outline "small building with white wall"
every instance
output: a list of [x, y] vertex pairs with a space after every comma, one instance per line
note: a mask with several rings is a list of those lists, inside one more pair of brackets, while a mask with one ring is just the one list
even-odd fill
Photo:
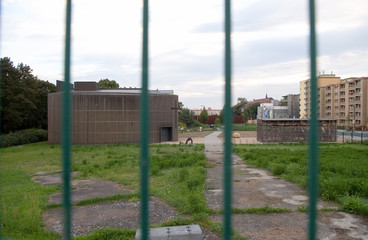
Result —
[[273, 119], [278, 118], [276, 119], [283, 118], [289, 118], [288, 107], [286, 106], [279, 106], [277, 100], [272, 100], [271, 103], [261, 103], [257, 110], [257, 119]]

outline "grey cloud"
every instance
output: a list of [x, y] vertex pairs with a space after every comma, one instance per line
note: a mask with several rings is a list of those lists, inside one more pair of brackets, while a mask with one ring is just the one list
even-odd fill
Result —
[[334, 55], [339, 54], [346, 51], [355, 50], [363, 51], [364, 50], [368, 50], [367, 40], [368, 32], [368, 20], [366, 24], [362, 24], [360, 27], [343, 31], [339, 30], [330, 31], [322, 33], [318, 36], [319, 42], [319, 49], [321, 55]]
[[[307, 11], [305, 1], [285, 0], [265, 0], [261, 1], [258, 1], [245, 8], [237, 9], [233, 9], [232, 24], [234, 31], [245, 32], [266, 30], [275, 25], [286, 23], [293, 21], [307, 21]], [[223, 22], [211, 22], [200, 25], [192, 31], [198, 33], [223, 32]]]
[[249, 67], [283, 62], [307, 58], [307, 37], [293, 37], [291, 38], [279, 38], [275, 39], [271, 38], [252, 42], [248, 44], [244, 44], [234, 55], [234, 60], [236, 64], [236, 68]]

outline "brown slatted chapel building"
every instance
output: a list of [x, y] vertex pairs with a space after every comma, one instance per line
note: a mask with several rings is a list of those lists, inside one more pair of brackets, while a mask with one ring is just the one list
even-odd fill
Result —
[[[140, 89], [132, 88], [106, 89], [100, 89], [96, 82], [75, 82], [72, 92], [73, 111], [72, 112], [72, 124], [73, 130], [72, 139], [72, 143], [77, 145], [98, 144], [120, 144], [139, 143], [139, 130], [140, 126], [139, 119], [139, 107]], [[178, 96], [173, 94], [172, 90], [154, 90], [150, 92], [150, 143], [156, 143], [170, 141], [178, 141]], [[48, 95], [48, 141], [52, 144], [61, 144], [61, 114], [62, 82], [57, 81], [57, 92]]]

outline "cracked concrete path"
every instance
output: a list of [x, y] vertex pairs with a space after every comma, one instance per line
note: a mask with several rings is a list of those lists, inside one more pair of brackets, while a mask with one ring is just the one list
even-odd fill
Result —
[[[232, 207], [240, 209], [269, 206], [274, 208], [278, 207], [291, 209], [291, 213], [276, 213], [263, 215], [247, 214], [234, 214], [232, 218], [233, 220], [233, 226], [239, 233], [252, 239], [270, 239], [274, 240], [301, 239], [306, 239], [308, 217], [306, 213], [296, 211], [301, 207], [305, 207], [308, 203], [308, 197], [306, 191], [296, 185], [285, 180], [276, 178], [267, 171], [248, 167], [241, 158], [233, 153], [233, 184]], [[318, 239], [368, 239], [368, 220], [367, 218], [341, 212], [336, 211], [320, 213], [318, 223]], [[223, 208], [223, 144], [222, 139], [218, 138], [221, 132], [215, 132], [206, 136], [204, 140], [205, 146], [205, 154], [208, 162], [215, 166], [208, 169], [206, 182], [207, 186], [206, 195], [207, 203], [210, 208], [218, 210]], [[337, 204], [321, 201], [319, 201], [318, 208], [326, 207], [337, 210]], [[219, 214], [211, 217], [213, 221], [221, 222], [223, 217]]]
[[[72, 232], [73, 236], [87, 235], [97, 229], [106, 228], [135, 229], [140, 227], [140, 201], [114, 201], [82, 206], [72, 206]], [[118, 194], [125, 194], [132, 193], [133, 191], [120, 188], [119, 184], [110, 181], [94, 180], [73, 180], [71, 183], [73, 188], [71, 192], [73, 203], [89, 199], [106, 197]], [[151, 197], [149, 204], [149, 217], [151, 225], [164, 222], [180, 216], [177, 211], [156, 197]], [[63, 210], [60, 208], [46, 210], [43, 214], [43, 221], [46, 229], [55, 232], [61, 233], [63, 224], [62, 217]], [[50, 171], [38, 172], [36, 176], [31, 179], [43, 185], [62, 185], [62, 177], [59, 170], [55, 171]], [[217, 240], [221, 239], [205, 228], [201, 227], [203, 233], [202, 238], [208, 240]], [[49, 197], [49, 203], [61, 203], [61, 193], [56, 193]], [[72, 177], [78, 176], [78, 172], [73, 172]]]
[[[84, 200], [92, 199], [97, 198], [101, 198], [111, 196], [118, 194], [128, 194], [134, 192], [127, 189], [121, 189], [119, 184], [110, 181], [94, 180], [72, 180], [71, 183], [72, 190], [71, 191], [71, 199], [72, 203], [75, 203]], [[62, 185], [62, 177], [60, 173], [51, 171], [43, 172], [36, 173], [42, 176], [38, 176], [31, 178], [35, 181], [43, 185]], [[54, 204], [58, 204], [62, 202], [62, 193], [56, 193], [49, 196], [49, 203]], [[71, 173], [72, 178], [79, 174], [76, 172]], [[49, 174], [51, 175], [42, 175], [45, 173]]]
[[[94, 230], [101, 228], [109, 228], [132, 229], [138, 228], [140, 221], [140, 202], [120, 201], [116, 201], [112, 202], [109, 202], [84, 206], [72, 206], [72, 232], [73, 236], [85, 235], [89, 234]], [[149, 201], [150, 224], [160, 223], [174, 218], [178, 216], [178, 214], [175, 209], [169, 206], [157, 198], [153, 197]], [[56, 209], [51, 209], [44, 212], [43, 217], [46, 229], [61, 233], [63, 221], [62, 220], [62, 209], [58, 208]]]

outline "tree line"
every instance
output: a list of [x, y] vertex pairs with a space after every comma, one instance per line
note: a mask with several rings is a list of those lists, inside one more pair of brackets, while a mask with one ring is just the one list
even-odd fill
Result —
[[[40, 79], [32, 74], [33, 70], [28, 65], [21, 63], [16, 66], [14, 64], [9, 57], [0, 58], [1, 82], [1, 102], [0, 106], [1, 122], [1, 134], [5, 134], [25, 129], [36, 128], [47, 130], [47, 98], [48, 94], [56, 91], [56, 86], [52, 83]], [[119, 88], [119, 84], [114, 80], [110, 80], [106, 78], [98, 82], [101, 88]]]
[[0, 59], [1, 69], [1, 104], [0, 108], [1, 116], [1, 133], [5, 134], [11, 132], [23, 129], [36, 128], [47, 129], [47, 94], [57, 91], [55, 85], [47, 81], [42, 81], [32, 74], [32, 69], [27, 65], [21, 63], [15, 66], [8, 56]]
[[[257, 110], [260, 105], [260, 103], [256, 103], [250, 104], [248, 107], [248, 102], [246, 98], [239, 98], [238, 97], [237, 102], [233, 107], [232, 105], [232, 111], [233, 115], [236, 115], [244, 117], [243, 118], [244, 123], [247, 123], [249, 119], [256, 119], [257, 117]], [[187, 128], [188, 127], [190, 128], [195, 126], [198, 124], [194, 118], [194, 112], [187, 108], [184, 108], [184, 106], [180, 101], [178, 106], [179, 112], [179, 122], [185, 124]], [[199, 116], [199, 122], [204, 123], [205, 123], [209, 120], [208, 112], [205, 107], [204, 107]], [[224, 109], [222, 109], [220, 113], [219, 117], [216, 122], [217, 123], [223, 123], [223, 119]]]

